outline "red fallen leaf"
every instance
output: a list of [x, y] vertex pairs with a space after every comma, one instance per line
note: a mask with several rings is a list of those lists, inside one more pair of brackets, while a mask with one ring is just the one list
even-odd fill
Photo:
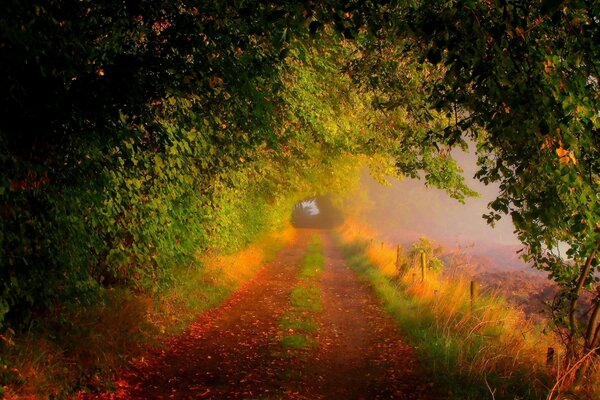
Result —
[[120, 388], [123, 388], [128, 386], [128, 382], [122, 379], [118, 379], [116, 382], [116, 386]]

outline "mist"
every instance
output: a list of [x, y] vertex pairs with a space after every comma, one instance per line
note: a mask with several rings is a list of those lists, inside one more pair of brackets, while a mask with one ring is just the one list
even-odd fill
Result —
[[479, 193], [480, 197], [467, 199], [463, 204], [452, 198], [443, 190], [426, 186], [423, 180], [387, 178], [389, 185], [384, 186], [371, 177], [368, 171], [363, 171], [361, 178], [360, 191], [363, 195], [364, 208], [361, 216], [367, 224], [378, 232], [380, 240], [406, 245], [413, 243], [422, 236], [426, 236], [442, 245], [448, 251], [461, 248], [474, 258], [474, 263], [479, 268], [486, 271], [497, 271], [518, 270], [534, 273], [533, 269], [519, 258], [517, 251], [523, 247], [517, 238], [510, 216], [505, 216], [492, 227], [481, 216], [488, 212], [487, 204], [496, 198], [499, 192], [498, 186], [491, 184], [486, 186], [473, 177], [477, 171], [476, 156], [473, 151], [465, 152], [460, 151], [453, 155], [463, 170], [466, 182], [471, 188]]
[[464, 205], [452, 198], [444, 191], [436, 188], [426, 187], [423, 180], [406, 179], [401, 181], [394, 178], [388, 178], [389, 186], [383, 186], [376, 181], [366, 172], [361, 176], [362, 189], [366, 191], [372, 207], [368, 212], [369, 221], [377, 225], [382, 231], [401, 240], [413, 240], [423, 235], [448, 244], [470, 242], [482, 244], [511, 245], [519, 245], [510, 217], [506, 217], [497, 222], [493, 229], [481, 216], [487, 212], [487, 204], [497, 197], [499, 190], [497, 185], [486, 185], [473, 178], [477, 169], [475, 154], [461, 152], [455, 156], [464, 173], [468, 185], [481, 195], [477, 198], [468, 198]]
[[544, 315], [543, 302], [552, 298], [556, 292], [554, 285], [547, 279], [547, 273], [536, 270], [522, 260], [517, 252], [523, 248], [516, 235], [510, 216], [505, 216], [492, 227], [481, 216], [488, 212], [487, 204], [496, 198], [499, 192], [498, 185], [485, 185], [474, 178], [477, 169], [475, 153], [471, 151], [452, 154], [463, 170], [467, 184], [481, 195], [476, 198], [468, 198], [463, 204], [452, 198], [443, 190], [426, 186], [423, 180], [387, 178], [387, 187], [373, 179], [367, 169], [362, 172], [359, 190], [347, 200], [359, 211], [359, 218], [378, 234], [374, 239], [402, 245], [406, 248], [424, 235], [443, 247], [442, 257], [449, 267], [456, 254], [465, 262], [466, 268], [463, 272], [477, 280], [487, 289], [501, 293], [513, 303], [523, 309], [529, 318], [539, 318]]

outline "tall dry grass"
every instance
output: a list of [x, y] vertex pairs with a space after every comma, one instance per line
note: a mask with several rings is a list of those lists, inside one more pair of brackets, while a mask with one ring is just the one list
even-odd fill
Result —
[[[450, 390], [453, 398], [470, 399], [488, 398], [503, 399], [525, 398], [538, 399], [546, 398], [557, 379], [561, 376], [560, 361], [563, 354], [560, 343], [555, 335], [543, 326], [529, 321], [522, 312], [498, 294], [487, 292], [481, 293], [471, 302], [470, 279], [458, 276], [449, 277], [428, 270], [423, 282], [418, 263], [401, 253], [401, 262], [410, 263], [407, 273], [400, 274], [396, 264], [397, 250], [395, 246], [372, 239], [377, 233], [355, 221], [350, 220], [339, 230], [340, 238], [345, 248], [348, 262], [368, 280], [407, 336], [418, 349], [435, 379]], [[551, 366], [546, 365], [546, 354], [549, 347], [554, 348], [557, 353]]]

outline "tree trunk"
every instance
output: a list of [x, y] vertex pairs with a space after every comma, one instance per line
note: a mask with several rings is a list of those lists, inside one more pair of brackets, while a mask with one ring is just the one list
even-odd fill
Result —
[[597, 338], [598, 331], [600, 327], [599, 325], [600, 319], [600, 293], [594, 300], [594, 305], [592, 313], [589, 320], [586, 332], [585, 341], [586, 352], [591, 350], [595, 347], [595, 343]]
[[[592, 252], [587, 259], [575, 290], [575, 298], [571, 301], [569, 317], [571, 328], [571, 352], [573, 352], [577, 344], [578, 335], [576, 321], [576, 307], [580, 292], [590, 272], [592, 261], [593, 261], [600, 246], [600, 244]], [[584, 344], [581, 356], [585, 356], [594, 351], [597, 345], [598, 335], [600, 328], [600, 291], [594, 300], [593, 305], [592, 312], [588, 321], [584, 338]], [[591, 354], [581, 365], [576, 372], [574, 386], [580, 385], [584, 378], [591, 362], [591, 358], [596, 356]], [[574, 352], [571, 356], [575, 356]]]
[[[576, 314], [577, 310], [577, 304], [579, 297], [580, 292], [583, 287], [591, 269], [592, 261], [594, 260], [597, 251], [600, 246], [600, 243], [588, 256], [585, 263], [577, 282], [576, 286], [572, 292], [573, 297], [570, 303], [569, 310], [569, 326], [572, 336], [572, 340], [577, 340], [578, 334], [578, 326]], [[575, 356], [575, 354], [571, 354], [571, 356]]]

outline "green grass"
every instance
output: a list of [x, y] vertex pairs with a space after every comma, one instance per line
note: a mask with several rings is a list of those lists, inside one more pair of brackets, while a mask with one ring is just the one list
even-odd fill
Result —
[[320, 299], [321, 295], [321, 291], [319, 287], [315, 286], [300, 286], [293, 289], [291, 295], [291, 305], [299, 311], [303, 311], [317, 313], [322, 311], [322, 305]]
[[298, 334], [293, 334], [291, 335], [287, 335], [282, 338], [281, 344], [284, 349], [291, 349], [298, 350], [316, 346], [317, 344], [308, 335]]
[[316, 235], [311, 238], [310, 243], [307, 248], [307, 252], [302, 262], [297, 285], [293, 288], [290, 297], [291, 309], [280, 318], [279, 325], [284, 334], [280, 343], [284, 349], [295, 350], [299, 350], [304, 348], [313, 347], [318, 345], [313, 339], [314, 333], [318, 330], [315, 314], [322, 312], [321, 291], [319, 282], [324, 263], [323, 249], [320, 238]]
[[316, 332], [318, 328], [318, 325], [313, 315], [309, 314], [302, 315], [297, 313], [287, 312], [280, 320], [279, 326], [286, 332], [300, 332], [309, 333]]

